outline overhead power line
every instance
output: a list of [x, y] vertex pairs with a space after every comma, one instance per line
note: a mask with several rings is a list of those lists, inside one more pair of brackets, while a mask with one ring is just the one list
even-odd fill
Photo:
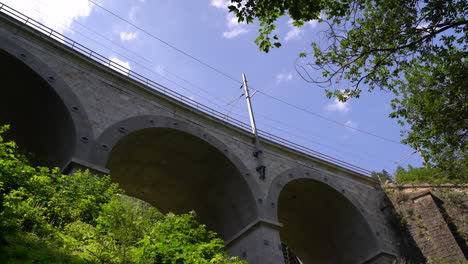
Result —
[[[75, 33], [80, 35], [90, 41], [96, 43], [96, 44], [137, 65], [148, 71], [157, 75], [169, 82], [205, 100], [211, 104], [229, 113], [232, 111], [232, 108], [228, 109], [199, 94], [188, 88], [170, 79], [162, 74], [157, 72], [138, 62], [120, 53], [115, 51], [107, 45], [105, 45], [98, 41], [93, 38], [91, 38], [80, 32], [63, 23], [60, 23], [68, 30]], [[153, 66], [157, 66], [153, 62], [125, 47], [120, 45], [116, 42], [99, 33], [88, 27], [82, 24], [75, 20], [74, 22], [87, 30], [111, 43], [116, 46], [122, 49], [127, 51], [137, 57], [144, 60]], [[195, 84], [176, 74], [165, 69], [161, 70], [187, 83], [197, 89], [202, 91], [216, 100], [224, 103], [224, 100], [212, 95], [209, 91]], [[40, 15], [44, 15], [45, 14], [34, 8], [30, 8]], [[44, 5], [48, 6], [47, 3], [43, 3]]]
[[[292, 136], [298, 138], [308, 141], [320, 146], [331, 149], [337, 152], [350, 155], [355, 155], [359, 156], [360, 154], [348, 152], [342, 150], [313, 140], [291, 132], [291, 131], [267, 124], [263, 122], [258, 123], [266, 126], [270, 128]], [[107, 49], [128, 60], [131, 61], [137, 65], [157, 74], [157, 73], [143, 65], [111, 49], [99, 42], [95, 40], [90, 38], [82, 33], [73, 29], [65, 24], [61, 24], [69, 30], [76, 33], [106, 49]], [[80, 23], [75, 21], [79, 25], [113, 44], [120, 48], [125, 50], [153, 65], [155, 64], [146, 58], [121, 45], [114, 41], [99, 33]], [[164, 69], [164, 71], [174, 76], [179, 79], [184, 81], [198, 89], [200, 89], [205, 92], [209, 92], [204, 89], [196, 85], [174, 73], [168, 71]], [[239, 95], [241, 96], [236, 96], [231, 102], [226, 105], [232, 105], [227, 112], [228, 117], [230, 115], [233, 109], [244, 94]], [[199, 96], [204, 99], [223, 110], [227, 110], [227, 109], [212, 101], [200, 95], [195, 93], [198, 97]], [[165, 77], [160, 75], [162, 77], [172, 83], [180, 87], [185, 90], [189, 91], [188, 88], [177, 83]], [[262, 117], [270, 120], [277, 123], [281, 123], [280, 121], [269, 118], [268, 116], [260, 113], [257, 113]], [[237, 116], [241, 118], [245, 118], [245, 115], [235, 114]], [[43, 14], [39, 10], [33, 9], [35, 11], [39, 14]], [[220, 99], [214, 96], [215, 99], [222, 101], [224, 101]], [[301, 129], [296, 127], [295, 130], [299, 130]], [[368, 155], [366, 156], [370, 157], [373, 155]], [[254, 93], [259, 91], [255, 90]], [[190, 92], [194, 93], [195, 92], [191, 91]], [[251, 95], [252, 98], [254, 94]], [[290, 127], [289, 125], [286, 126]]]
[[401, 145], [401, 143], [397, 141], [378, 135], [364, 130], [353, 127], [329, 118], [319, 114], [313, 112], [307, 109], [288, 102], [281, 99], [268, 94], [259, 90], [256, 90], [260, 93], [270, 98], [287, 105], [291, 107], [322, 119], [336, 124], [345, 127], [352, 129], [361, 133], [369, 135], [383, 140]]
[[417, 150], [405, 156], [394, 162], [395, 164], [399, 164], [401, 162], [405, 161], [411, 157], [413, 155], [418, 152]]
[[[243, 129], [248, 129], [247, 125], [241, 121], [232, 118], [214, 109], [210, 108], [168, 88], [149, 79], [117, 63], [114, 63], [106, 57], [101, 55], [78, 43], [31, 18], [1, 3], [0, 10], [6, 14], [13, 17], [26, 24], [32, 26], [56, 40], [60, 40], [66, 45], [99, 62], [103, 63], [112, 69], [120, 72], [123, 70], [128, 71], [127, 75], [128, 77], [145, 84], [152, 88], [162, 92], [168, 96], [175, 99], [182, 100], [182, 102], [195, 107], [201, 111], [222, 119], [226, 118], [227, 122]], [[268, 132], [259, 130], [260, 135], [278, 144], [281, 144], [295, 150], [335, 164], [343, 166], [346, 168], [360, 173], [369, 174], [369, 171], [319, 152], [277, 136]]]
[[[137, 25], [131, 22], [117, 14], [97, 3], [92, 0], [87, 0], [91, 3], [108, 13], [138, 30], [180, 53], [199, 63], [223, 76], [237, 83], [242, 83], [242, 82], [229, 74], [224, 72], [213, 66], [178, 48], [166, 41], [158, 37]], [[332, 123], [355, 130], [355, 131], [389, 142], [401, 145], [401, 143], [395, 140], [384, 137], [377, 134], [353, 127], [348, 125], [326, 117], [322, 115], [315, 113], [309, 110], [273, 96], [261, 91], [261, 90], [256, 89], [256, 91], [279, 102], [287, 105], [295, 109], [317, 117]]]
[[184, 54], [184, 55], [213, 70], [231, 80], [238, 83], [241, 83], [241, 81], [220, 70], [199, 59], [180, 49], [147, 31], [135, 24], [127, 20], [102, 6], [98, 4], [92, 0], [87, 0], [96, 6], [100, 8], [106, 12], [132, 26], [140, 31], [157, 40], [167, 46], [175, 50], [180, 53]]

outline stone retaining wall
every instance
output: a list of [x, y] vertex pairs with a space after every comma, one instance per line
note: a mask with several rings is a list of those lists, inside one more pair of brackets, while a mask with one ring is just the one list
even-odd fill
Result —
[[[400, 227], [400, 231], [406, 231], [411, 236], [406, 238], [412, 241], [402, 241], [402, 251], [407, 251], [405, 257], [421, 262], [421, 255], [426, 261], [432, 259], [440, 259], [451, 263], [460, 260], [465, 260], [468, 253], [468, 248], [466, 242], [468, 239], [468, 224], [467, 220], [468, 206], [468, 189], [466, 185], [440, 185], [436, 186], [426, 185], [397, 185], [390, 184], [382, 186], [396, 211]], [[410, 250], [409, 247], [415, 247]]]

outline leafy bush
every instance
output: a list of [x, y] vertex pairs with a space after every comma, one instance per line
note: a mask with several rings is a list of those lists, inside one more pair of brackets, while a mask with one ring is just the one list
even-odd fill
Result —
[[374, 171], [371, 172], [371, 178], [375, 179], [381, 182], [392, 182], [392, 176], [384, 169], [383, 168], [382, 172], [378, 172]]
[[31, 166], [26, 157], [18, 152], [15, 142], [4, 140], [1, 136], [9, 127], [0, 125], [0, 263], [187, 263], [246, 263], [235, 258], [227, 257], [222, 240], [216, 238], [216, 234], [208, 230], [197, 222], [195, 213], [180, 215], [164, 215], [148, 204], [137, 199], [123, 195], [123, 191], [107, 176], [100, 177], [91, 174], [87, 171], [76, 173], [70, 176], [60, 174], [57, 169]]
[[467, 175], [454, 178], [446, 172], [436, 167], [423, 167], [415, 168], [409, 165], [407, 170], [400, 166], [397, 169], [394, 174], [395, 181], [398, 183], [433, 183], [437, 184], [444, 183], [468, 183]]

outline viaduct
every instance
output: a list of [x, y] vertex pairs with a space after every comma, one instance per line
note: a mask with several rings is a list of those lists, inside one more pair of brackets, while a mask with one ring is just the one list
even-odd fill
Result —
[[266, 133], [260, 138], [266, 170], [265, 178], [257, 170], [257, 161], [253, 154], [255, 146], [248, 126], [201, 105], [118, 65], [52, 30], [0, 3], [0, 71], [1, 77], [0, 122], [11, 124], [17, 142], [36, 154], [41, 164], [60, 167], [64, 173], [72, 173], [79, 168], [87, 168], [98, 173], [108, 173], [130, 195], [151, 203], [164, 212], [183, 213], [193, 209], [198, 213], [200, 221], [216, 232], [225, 242], [229, 253], [245, 259], [252, 264], [268, 263], [285, 264], [281, 243], [286, 244], [303, 263], [390, 263], [398, 254], [396, 240], [387, 218], [381, 190], [377, 182], [361, 173], [354, 166], [326, 157], [320, 157]]

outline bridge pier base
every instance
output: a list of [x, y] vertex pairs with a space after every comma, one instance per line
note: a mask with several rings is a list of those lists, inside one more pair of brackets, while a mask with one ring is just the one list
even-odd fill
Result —
[[284, 260], [279, 232], [281, 225], [280, 223], [276, 223], [265, 219], [258, 219], [226, 241], [226, 245], [228, 253], [233, 256], [238, 256], [243, 259], [247, 260], [249, 264], [285, 264]]
[[87, 161], [76, 158], [72, 158], [68, 163], [61, 171], [61, 173], [69, 175], [71, 175], [79, 171], [89, 170], [91, 173], [99, 175], [107, 175], [109, 174], [109, 170], [105, 168], [96, 165]]
[[397, 257], [393, 254], [391, 254], [384, 252], [380, 252], [376, 254], [375, 255], [364, 262], [362, 263], [365, 264], [390, 264], [394, 262], [396, 258]]

